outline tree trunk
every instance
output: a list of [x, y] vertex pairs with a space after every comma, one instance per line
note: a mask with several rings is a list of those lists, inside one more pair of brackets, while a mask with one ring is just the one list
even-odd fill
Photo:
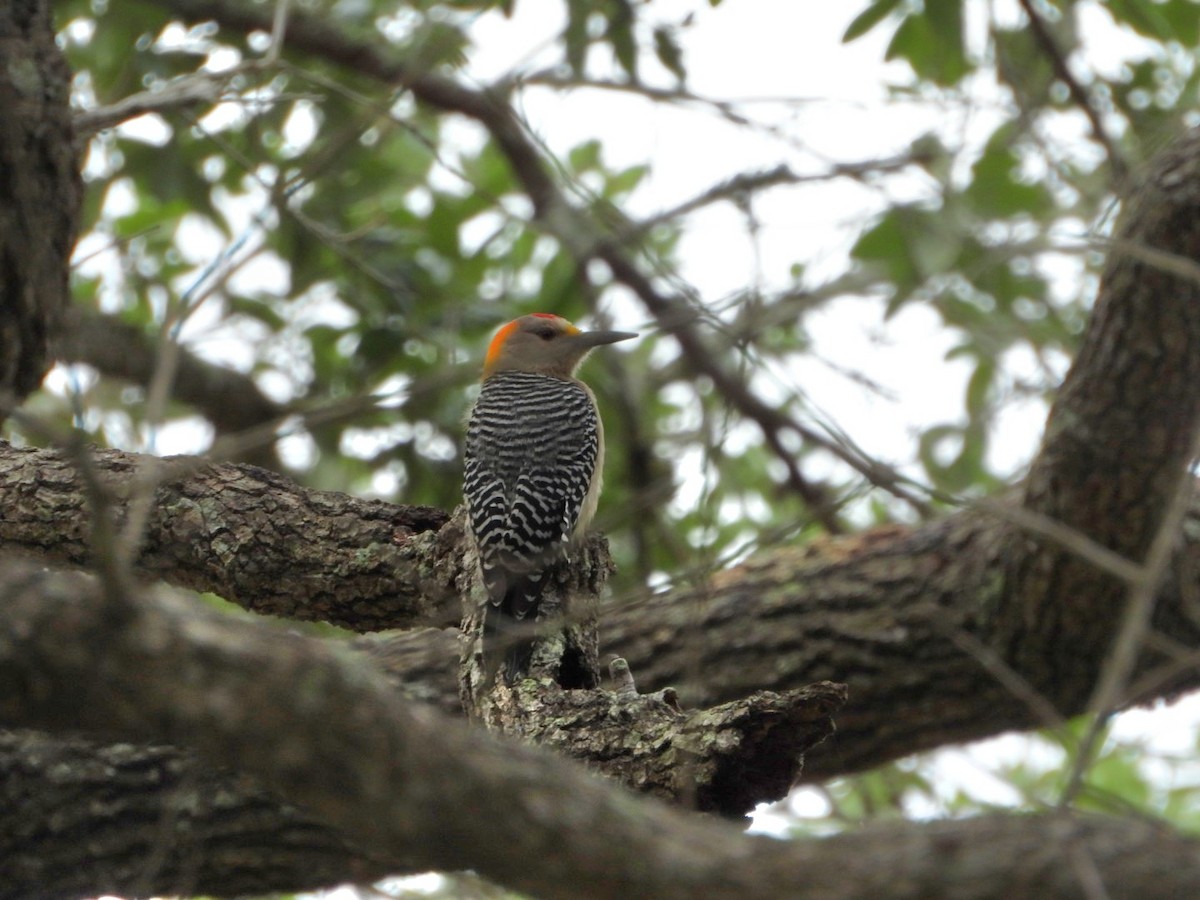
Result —
[[23, 398], [39, 385], [49, 365], [48, 343], [68, 303], [68, 262], [73, 246], [81, 189], [68, 104], [71, 75], [56, 45], [45, 0], [20, 0], [0, 6], [0, 159], [0, 407], [0, 423]]

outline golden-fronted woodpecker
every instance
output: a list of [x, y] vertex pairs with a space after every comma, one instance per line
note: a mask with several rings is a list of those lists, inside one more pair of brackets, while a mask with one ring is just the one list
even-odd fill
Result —
[[632, 332], [582, 331], [557, 315], [537, 313], [518, 318], [500, 329], [491, 343], [484, 362], [482, 389], [469, 419], [466, 437], [464, 490], [471, 530], [477, 545], [483, 582], [492, 606], [485, 615], [484, 656], [489, 682], [499, 667], [498, 644], [507, 648], [505, 677], [510, 684], [526, 671], [532, 651], [531, 627], [520, 622], [535, 620], [545, 569], [563, 557], [570, 542], [583, 534], [596, 509], [601, 482], [604, 447], [603, 430], [592, 391], [573, 374], [592, 348], [636, 337]]

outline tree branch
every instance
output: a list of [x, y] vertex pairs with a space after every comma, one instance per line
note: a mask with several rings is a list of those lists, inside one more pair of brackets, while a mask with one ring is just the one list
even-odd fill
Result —
[[[363, 871], [378, 871], [371, 858], [448, 871], [470, 868], [504, 885], [545, 897], [746, 898], [815, 898], [959, 896], [977, 898], [1012, 896], [1033, 883], [1046, 898], [1079, 896], [1079, 876], [1071, 860], [1084, 853], [1111, 896], [1178, 897], [1200, 891], [1200, 844], [1144, 822], [1055, 816], [894, 825], [821, 841], [785, 842], [741, 835], [726, 826], [623, 797], [614, 788], [535, 748], [509, 745], [398, 700], [385, 683], [342, 654], [331, 653], [317, 641], [239, 622], [164, 597], [106, 600], [92, 578], [9, 563], [3, 569], [6, 629], [0, 633], [0, 714], [6, 722], [45, 729], [83, 730], [127, 741], [173, 743], [193, 747], [208, 768], [235, 767], [346, 836], [358, 850], [347, 855]], [[129, 886], [109, 883], [112, 890], [227, 892], [218, 873], [199, 865], [184, 878], [168, 865], [145, 865]], [[257, 867], [262, 883], [295, 890], [298, 874], [247, 855], [238, 872]], [[53, 895], [19, 869], [4, 885], [5, 898], [77, 896], [69, 889]], [[338, 840], [318, 826], [300, 834], [319, 847]], [[95, 825], [98, 810], [84, 803], [76, 821]], [[264, 802], [264, 823], [280, 812]], [[201, 829], [198, 839], [206, 849], [213, 839]], [[957, 885], [961, 893], [945, 894], [945, 884]], [[172, 853], [158, 844], [161, 860]]]
[[501, 687], [498, 703], [505, 736], [558, 751], [633, 789], [693, 809], [735, 819], [749, 815], [757, 805], [783, 799], [801, 774], [805, 754], [835, 732], [832, 716], [846, 701], [845, 685], [822, 682], [784, 693], [757, 692], [743, 699], [702, 710], [682, 711], [671, 688], [647, 695], [597, 690], [559, 691], [528, 680], [513, 691]]
[[[693, 329], [697, 315], [682, 298], [664, 296], [626, 254], [620, 240], [591, 224], [565, 196], [536, 144], [503, 94], [495, 90], [474, 90], [449, 79], [414, 68], [372, 44], [356, 41], [314, 18], [295, 13], [289, 18], [285, 35], [287, 48], [312, 54], [387, 84], [402, 87], [436, 110], [461, 114], [480, 123], [496, 142], [533, 205], [535, 220], [567, 248], [583, 271], [592, 259], [606, 263], [616, 281], [634, 291], [663, 330], [675, 337], [694, 372], [708, 376], [730, 404], [761, 429], [768, 446], [788, 470], [787, 485], [800, 496], [830, 533], [844, 532], [827, 489], [813, 484], [800, 472], [779, 433], [788, 430], [834, 454], [877, 483], [919, 509], [925, 510], [925, 502], [902, 485], [902, 480], [883, 465], [864, 461], [758, 398]], [[222, 27], [245, 32], [270, 29], [265, 14], [255, 9], [218, 0], [157, 0], [158, 4], [193, 20], [215, 19]]]
[[193, 896], [219, 884], [227, 896], [258, 895], [280, 890], [330, 886], [350, 880], [363, 884], [390, 875], [419, 872], [401, 859], [369, 857], [329, 826], [257, 788], [243, 775], [205, 767], [192, 755], [170, 747], [104, 743], [27, 731], [0, 731], [0, 900], [44, 900], [104, 895], [143, 896], [167, 893]]
[[[230, 369], [208, 363], [181, 347], [178, 351], [177, 370], [171, 387], [174, 398], [195, 408], [212, 424], [218, 435], [238, 433], [280, 418], [285, 412], [283, 407], [265, 396], [251, 377]], [[69, 311], [54, 347], [55, 356], [63, 361], [91, 365], [103, 374], [148, 388], [152, 382], [157, 364], [157, 351], [140, 329], [111, 317], [73, 308]], [[259, 447], [248, 452], [244, 461], [278, 470], [279, 463], [272, 444], [267, 447]]]
[[1056, 76], [1067, 88], [1073, 102], [1087, 118], [1094, 137], [1104, 150], [1110, 166], [1115, 184], [1119, 188], [1127, 181], [1129, 170], [1124, 158], [1110, 137], [1100, 114], [1085, 89], [1071, 71], [1066, 54], [1058, 44], [1043, 18], [1038, 14], [1031, 0], [1017, 0], [1029, 21], [1030, 32], [1047, 56]]
[[142, 91], [124, 98], [113, 104], [80, 111], [74, 115], [74, 126], [77, 140], [82, 141], [105, 129], [116, 127], [124, 122], [149, 113], [159, 114], [198, 105], [208, 105], [217, 101], [232, 78], [227, 71], [216, 75], [201, 72], [171, 82], [159, 89]]
[[68, 264], [75, 237], [81, 189], [68, 105], [71, 75], [56, 45], [45, 1], [0, 6], [0, 136], [0, 199], [0, 361], [0, 419], [40, 383], [49, 365], [48, 343], [68, 302]]
[[[842, 541], [764, 553], [694, 589], [677, 590], [643, 603], [618, 603], [605, 619], [608, 646], [626, 656], [643, 688], [676, 685], [685, 702], [707, 705], [742, 698], [756, 690], [789, 690], [818, 680], [847, 681], [852, 699], [840, 716], [836, 753], [811, 753], [806, 775], [819, 778], [872, 765], [913, 751], [1042, 723], [1030, 702], [1010, 689], [1018, 682], [1065, 715], [1084, 709], [1124, 608], [1123, 584], [1044, 538], [977, 510], [919, 528], [878, 531]], [[1154, 165], [1142, 199], [1131, 210], [1106, 272], [1095, 316], [1051, 418], [1046, 440], [1023, 495], [1030, 509], [1136, 562], [1142, 558], [1186, 458], [1200, 412], [1200, 288], [1178, 267], [1159, 266], [1152, 256], [1200, 260], [1200, 139], [1193, 133]], [[443, 608], [454, 574], [436, 561], [453, 556], [456, 535], [416, 534], [397, 550], [379, 527], [387, 505], [368, 506], [376, 521], [348, 544], [318, 508], [330, 497], [301, 491], [283, 482], [259, 482], [243, 493], [286, 498], [267, 513], [236, 520], [231, 530], [185, 506], [197, 529], [178, 532], [186, 556], [174, 568], [252, 607], [261, 589], [272, 611], [365, 626], [448, 620]], [[1189, 537], [1176, 557], [1152, 621], [1183, 653], [1147, 652], [1137, 672], [1162, 697], [1197, 684], [1200, 675], [1177, 661], [1200, 644], [1200, 626], [1188, 598], [1194, 589], [1198, 544]], [[489, 115], [482, 95], [372, 56], [351, 64], [414, 84], [448, 110], [461, 100], [477, 116]], [[36, 515], [11, 524], [7, 515], [0, 538], [60, 559], [82, 559], [72, 536], [52, 535]], [[365, 546], [367, 569], [344, 594], [330, 583], [312, 541], [340, 561]], [[294, 18], [295, 36], [343, 55], [358, 47]], [[38, 509], [38, 462], [13, 485], [26, 509]], [[248, 25], [255, 11], [199, 0], [170, 0], [174, 8], [223, 10]], [[252, 540], [256, 530], [276, 528], [304, 548], [283, 552]], [[82, 504], [43, 490], [77, 521]], [[174, 567], [148, 551], [147, 572], [169, 574]], [[663, 315], [686, 314], [673, 298], [662, 297]], [[247, 472], [211, 469], [236, 486]], [[59, 470], [47, 484], [61, 491], [71, 478]], [[629, 278], [654, 286], [630, 263]], [[319, 603], [303, 601], [320, 581]], [[391, 568], [386, 576], [371, 565], [380, 558]], [[539, 174], [525, 175], [536, 194]], [[556, 197], [542, 193], [552, 213]], [[970, 648], [987, 648], [986, 660]], [[295, 587], [302, 602], [288, 600]]]
[[[447, 624], [459, 618], [453, 586], [459, 563], [455, 550], [461, 529], [438, 530], [449, 518], [444, 512], [427, 507], [401, 507], [333, 492], [309, 491], [270, 471], [242, 464], [213, 465], [196, 458], [179, 457], [162, 460], [119, 451], [94, 449], [95, 468], [117, 500], [115, 512], [122, 522], [139, 481], [155, 473], [162, 477], [137, 565], [139, 572], [181, 586], [216, 593], [255, 612], [295, 619], [324, 621], [362, 631], [421, 624]], [[92, 565], [91, 514], [85, 485], [71, 459], [56, 451], [16, 448], [0, 440], [0, 495], [6, 499], [0, 524], [0, 545], [44, 560], [83, 566]]]
[[[1200, 261], [1200, 131], [1193, 130], [1157, 157], [1130, 195], [1103, 276], [1095, 308], [1079, 350], [1049, 416], [1044, 442], [1024, 485], [1024, 504], [1029, 510], [1055, 520], [1133, 562], [1142, 564], [1192, 456], [1200, 422], [1200, 283], [1188, 267], [1160, 265], [1155, 257]], [[1070, 707], [1094, 689], [1097, 662], [1104, 657], [1126, 604], [1125, 583], [1051, 547], [1034, 552], [1022, 534], [1009, 555], [1007, 575], [1013, 582], [999, 609], [999, 641], [1006, 642], [1036, 616], [1040, 628], [1018, 647], [1017, 668], [1030, 656], [1057, 660], [1033, 682], [1070, 694]], [[1048, 646], [1067, 633], [1095, 650], [1084, 658], [1057, 653]], [[1055, 603], [1044, 600], [1053, 591]]]
[[[644, 691], [676, 687], [684, 705], [704, 707], [743, 699], [759, 690], [790, 691], [818, 681], [847, 682], [851, 698], [839, 715], [837, 741], [807, 754], [804, 777], [811, 781], [862, 769], [920, 750], [1046, 723], [995, 671], [999, 662], [1066, 716], [1084, 710], [1089, 695], [1076, 679], [1056, 681], [1052, 674], [1070, 669], [1083, 679], [1090, 659], [1092, 684], [1104, 651], [1117, 626], [1117, 617], [1044, 641], [1036, 617], [1021, 631], [998, 632], [994, 610], [1001, 609], [1014, 540], [1056, 559], [1058, 547], [1021, 530], [1006, 518], [981, 508], [912, 529], [894, 526], [854, 536], [761, 553], [696, 588], [680, 588], [645, 600], [617, 599], [602, 613], [602, 651], [624, 655]], [[291, 618], [325, 620], [361, 631], [456, 620], [460, 612], [455, 587], [464, 555], [461, 530], [436, 510], [402, 507], [301, 488], [278, 476], [238, 464], [207, 466], [194, 460], [174, 462], [192, 473], [160, 488], [139, 566], [143, 573], [223, 596], [250, 609]], [[52, 451], [16, 449], [0, 442], [0, 494], [10, 499], [0, 523], [0, 543], [47, 562], [89, 563], [87, 497], [71, 463]], [[413, 634], [366, 638], [358, 642], [414, 696], [458, 712], [457, 640], [453, 633], [426, 629]], [[1200, 566], [1200, 540], [1188, 537], [1160, 594], [1153, 626], [1181, 647], [1200, 647], [1200, 625], [1189, 601]], [[1139, 665], [1139, 678], [1171, 667], [1170, 677], [1156, 678], [1152, 697], [1170, 696], [1200, 682], [1200, 673], [1154, 650]], [[148, 457], [96, 450], [97, 468], [123, 494]], [[1077, 565], [1091, 579], [1075, 590], [1102, 593], [1111, 580], [1118, 602], [1121, 584], [1067, 553], [1062, 564]], [[1042, 584], [1039, 596], [1024, 595], [1029, 604], [1063, 604], [1054, 584]], [[988, 647], [987, 659], [970, 649]], [[1189, 521], [1200, 522], [1200, 504]]]

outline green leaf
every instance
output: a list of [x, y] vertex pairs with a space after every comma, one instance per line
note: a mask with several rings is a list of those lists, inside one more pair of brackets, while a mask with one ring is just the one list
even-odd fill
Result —
[[567, 4], [568, 20], [562, 36], [566, 59], [574, 74], [578, 76], [583, 74], [590, 42], [587, 31], [587, 26], [591, 11], [591, 4], [580, 0], [573, 0]]
[[986, 415], [990, 407], [989, 401], [991, 389], [996, 373], [995, 361], [990, 358], [981, 357], [968, 382], [966, 393], [966, 407], [969, 415], [973, 420]]
[[568, 161], [573, 172], [578, 174], [599, 169], [601, 165], [601, 143], [597, 140], [590, 140], [571, 148], [568, 154]]
[[902, 0], [877, 0], [854, 19], [847, 28], [841, 39], [843, 43], [849, 43], [869, 32], [895, 9], [899, 6]]
[[458, 206], [452, 198], [443, 196], [438, 198], [426, 219], [428, 247], [449, 258], [458, 258], [461, 254], [459, 239], [459, 228], [463, 220]]
[[618, 62], [628, 75], [635, 80], [637, 76], [637, 48], [634, 36], [634, 14], [628, 0], [609, 0], [611, 6], [605, 36], [613, 48], [614, 54]]
[[1195, 0], [1169, 0], [1156, 8], [1166, 22], [1173, 37], [1186, 47], [1193, 47], [1200, 42], [1200, 10]]
[[905, 210], [896, 209], [882, 217], [876, 225], [861, 236], [850, 251], [854, 257], [865, 262], [882, 264], [897, 287], [914, 287], [919, 279], [919, 274], [907, 250], [907, 238], [905, 232]]
[[1020, 175], [1020, 160], [1009, 144], [1010, 130], [1004, 127], [995, 133], [972, 170], [972, 180], [964, 192], [966, 199], [981, 216], [991, 218], [1006, 218], [1019, 215], [1041, 215], [1053, 208], [1053, 198], [1044, 186], [1023, 181]]
[[649, 172], [649, 167], [645, 165], [636, 165], [614, 174], [607, 180], [604, 193], [606, 199], [615, 200], [634, 190]]
[[850, 251], [855, 258], [882, 269], [893, 284], [895, 291], [887, 309], [887, 315], [892, 315], [929, 276], [942, 272], [954, 263], [963, 245], [964, 236], [947, 221], [944, 212], [900, 206], [890, 211], [871, 229], [862, 235]]
[[992, 39], [995, 45], [996, 69], [999, 80], [1013, 88], [1018, 97], [1030, 102], [1042, 103], [1055, 77], [1052, 63], [1027, 27], [1012, 29], [993, 29]]
[[958, 83], [971, 69], [965, 54], [961, 0], [926, 0], [924, 12], [906, 17], [886, 50], [885, 60], [902, 59], [908, 62], [917, 76], [947, 86]]
[[[1179, 38], [1170, 21], [1161, 12], [1162, 5], [1141, 0], [1107, 0], [1107, 8], [1116, 21], [1126, 24], [1138, 32], [1148, 37], [1159, 40], [1169, 40]], [[1193, 3], [1191, 14], [1194, 20], [1200, 19], [1200, 12]]]
[[664, 26], [655, 27], [653, 34], [655, 50], [655, 54], [662, 65], [674, 74], [681, 84], [686, 80], [686, 72], [683, 62], [682, 52], [672, 32]]

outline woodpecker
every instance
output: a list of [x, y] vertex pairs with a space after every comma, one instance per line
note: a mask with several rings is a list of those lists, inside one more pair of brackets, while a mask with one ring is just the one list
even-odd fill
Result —
[[573, 375], [584, 357], [595, 347], [637, 337], [632, 332], [582, 331], [557, 315], [536, 312], [508, 323], [497, 332], [486, 353], [480, 394], [469, 417], [466, 437], [464, 493], [472, 532], [478, 551], [483, 583], [492, 606], [485, 615], [484, 656], [488, 682], [494, 679], [499, 663], [496, 644], [506, 647], [506, 679], [511, 685], [528, 667], [534, 641], [520, 622], [535, 619], [546, 568], [563, 557], [571, 541], [582, 536], [595, 511], [601, 484], [604, 447], [603, 430], [592, 391]]

